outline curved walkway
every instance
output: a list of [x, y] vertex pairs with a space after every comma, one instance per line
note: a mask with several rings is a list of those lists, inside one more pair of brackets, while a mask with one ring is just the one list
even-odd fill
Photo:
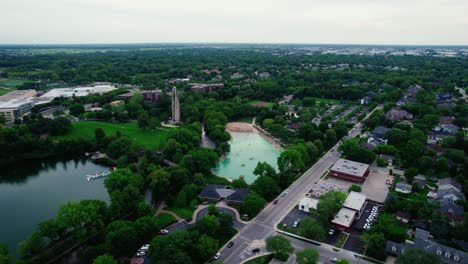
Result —
[[[208, 205], [199, 205], [193, 214], [192, 220], [189, 222], [177, 216], [175, 213], [163, 210], [166, 205], [162, 202], [154, 216], [158, 215], [160, 213], [168, 213], [172, 215], [177, 218], [177, 223], [175, 223], [166, 228], [167, 230], [172, 231], [181, 230], [185, 230], [192, 226], [201, 219], [208, 213], [209, 207]], [[231, 216], [233, 220], [233, 226], [239, 230], [243, 228], [248, 222], [243, 221], [240, 217], [239, 213], [236, 209], [229, 206], [223, 202], [218, 202], [216, 206], [217, 211], [227, 214]]]

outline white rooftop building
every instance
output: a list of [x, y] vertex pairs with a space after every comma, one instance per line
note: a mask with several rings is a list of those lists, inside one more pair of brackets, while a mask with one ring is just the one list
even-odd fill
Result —
[[303, 197], [299, 202], [298, 206], [299, 210], [309, 213], [311, 209], [317, 209], [318, 200], [317, 199], [313, 199], [308, 197]]
[[76, 96], [78, 97], [83, 96], [87, 96], [91, 94], [101, 94], [109, 92], [113, 90], [118, 89], [115, 86], [107, 84], [101, 84], [99, 85], [92, 86], [84, 87], [86, 86], [77, 87], [65, 88], [61, 88], [53, 89], [41, 96], [41, 98], [49, 98], [51, 102], [54, 98], [61, 97], [69, 97]]
[[356, 217], [356, 212], [357, 211], [346, 208], [343, 207], [336, 215], [334, 219], [332, 220], [332, 224], [336, 225], [339, 229], [343, 229], [346, 230], [350, 228], [353, 222]]
[[367, 197], [366, 196], [362, 194], [357, 192], [351, 191], [347, 197], [343, 204], [343, 207], [356, 211], [357, 215], [356, 218], [359, 219], [366, 206], [366, 201]]

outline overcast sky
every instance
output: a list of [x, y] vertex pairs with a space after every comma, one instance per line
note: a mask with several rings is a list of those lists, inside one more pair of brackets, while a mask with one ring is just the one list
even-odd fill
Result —
[[0, 0], [2, 12], [0, 19], [0, 44], [11, 44], [131, 43], [180, 42], [290, 43], [380, 44], [468, 45], [468, 0]]

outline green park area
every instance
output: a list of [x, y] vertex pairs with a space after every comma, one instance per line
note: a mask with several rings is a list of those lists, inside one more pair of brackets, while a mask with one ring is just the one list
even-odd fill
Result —
[[0, 87], [11, 88], [17, 87], [22, 85], [26, 82], [25, 80], [15, 79], [0, 79]]
[[248, 102], [251, 105], [261, 107], [265, 107], [271, 109], [273, 107], [274, 103], [270, 102], [263, 101], [259, 100], [252, 100]]
[[94, 133], [95, 129], [100, 128], [104, 130], [106, 135], [114, 135], [118, 131], [129, 137], [133, 140], [149, 149], [159, 148], [161, 144], [166, 138], [169, 130], [164, 128], [159, 128], [152, 130], [149, 129], [145, 130], [139, 128], [136, 122], [120, 123], [112, 123], [97, 121], [81, 121], [72, 123], [72, 130], [63, 136], [60, 137], [67, 139], [71, 139], [84, 138], [89, 139], [94, 138], [95, 134]]

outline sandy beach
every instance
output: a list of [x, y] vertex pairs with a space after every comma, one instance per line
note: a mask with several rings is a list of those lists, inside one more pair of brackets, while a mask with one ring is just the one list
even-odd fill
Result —
[[258, 128], [251, 123], [239, 122], [231, 122], [226, 125], [226, 130], [230, 133], [255, 133], [257, 134], [269, 142], [277, 149], [281, 151], [284, 151], [278, 140], [268, 135], [260, 128]]

